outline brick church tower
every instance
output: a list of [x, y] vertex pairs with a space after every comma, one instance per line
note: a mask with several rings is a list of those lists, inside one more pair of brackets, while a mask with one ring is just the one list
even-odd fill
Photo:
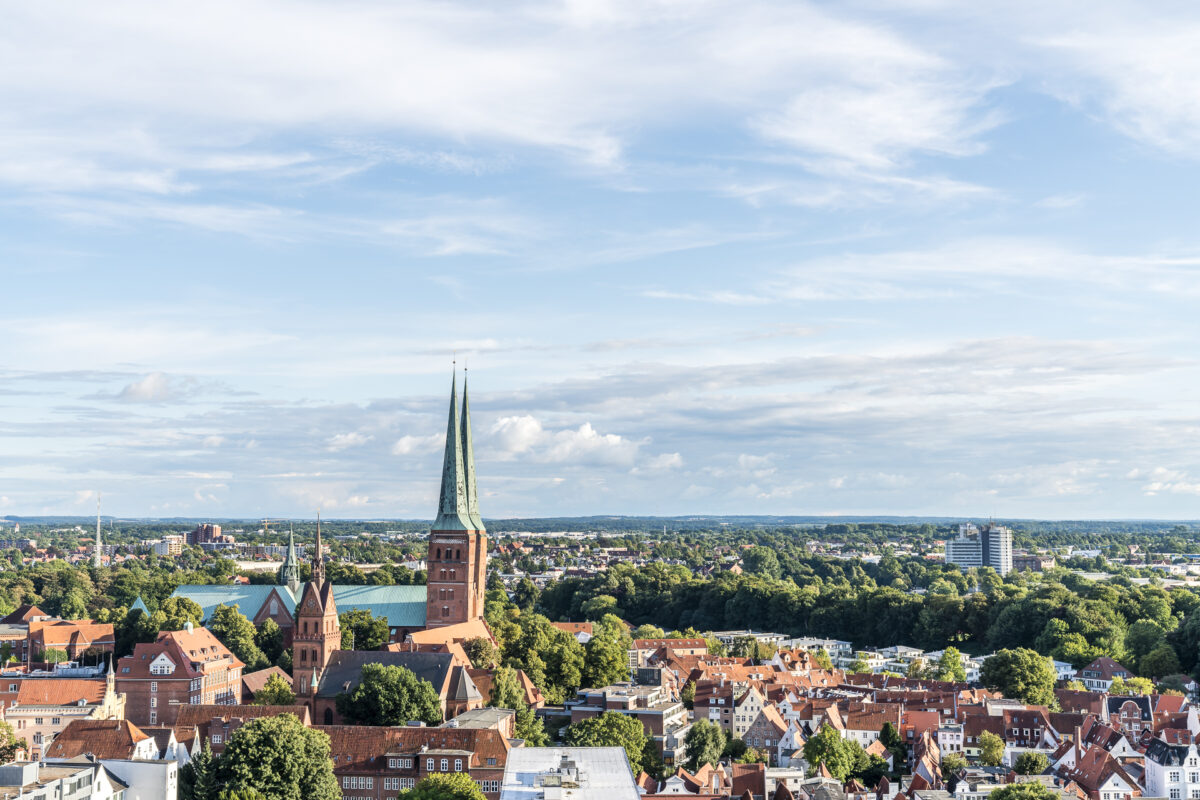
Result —
[[431, 531], [427, 561], [427, 591], [426, 628], [437, 628], [483, 617], [486, 584], [487, 538], [478, 507], [467, 389], [464, 378], [461, 419], [459, 414], [455, 379], [453, 377], [438, 514]]
[[301, 697], [315, 695], [321, 676], [333, 653], [341, 648], [341, 633], [331, 582], [326, 581], [320, 531], [320, 521], [318, 517], [315, 551], [313, 558], [312, 581], [306, 584], [297, 607], [297, 619], [293, 637], [293, 685], [295, 693]]

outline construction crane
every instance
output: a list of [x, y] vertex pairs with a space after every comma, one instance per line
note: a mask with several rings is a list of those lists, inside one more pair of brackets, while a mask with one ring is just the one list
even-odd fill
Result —
[[283, 523], [289, 521], [284, 519], [273, 519], [265, 518], [260, 520], [261, 524], [263, 525], [264, 537], [269, 537], [269, 525], [272, 523]]

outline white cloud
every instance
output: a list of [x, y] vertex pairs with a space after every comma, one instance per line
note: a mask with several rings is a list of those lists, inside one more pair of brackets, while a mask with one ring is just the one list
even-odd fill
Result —
[[398, 456], [418, 453], [435, 452], [444, 446], [445, 438], [444, 434], [431, 434], [423, 436], [406, 435], [397, 440], [391, 448], [391, 453]]
[[327, 440], [326, 449], [332, 452], [336, 452], [364, 445], [372, 440], [374, 436], [355, 431], [341, 434], [337, 434], [331, 437]]
[[176, 394], [172, 387], [171, 379], [165, 374], [161, 372], [154, 372], [142, 379], [129, 384], [122, 389], [118, 396], [120, 400], [127, 402], [161, 403], [174, 398]]
[[510, 456], [527, 452], [545, 439], [547, 435], [539, 421], [534, 417], [527, 415], [504, 417], [497, 420], [493, 425], [490, 432], [494, 442], [502, 451]]
[[561, 430], [555, 432], [547, 431], [539, 420], [528, 415], [499, 418], [490, 429], [491, 442], [499, 447], [504, 457], [509, 459], [526, 454], [538, 461], [555, 463], [632, 465], [642, 442], [632, 441], [620, 435], [599, 433], [588, 421], [576, 428]]

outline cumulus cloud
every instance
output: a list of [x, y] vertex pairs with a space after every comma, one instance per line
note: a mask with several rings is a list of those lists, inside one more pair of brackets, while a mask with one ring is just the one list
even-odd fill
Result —
[[328, 439], [326, 445], [326, 449], [332, 452], [336, 452], [364, 445], [371, 441], [374, 437], [371, 435], [356, 431], [333, 435]]
[[408, 455], [416, 453], [436, 452], [444, 447], [445, 439], [444, 434], [431, 434], [424, 436], [404, 435], [393, 444], [390, 452], [394, 455]]
[[618, 434], [598, 432], [589, 421], [576, 428], [553, 431], [546, 430], [538, 419], [528, 415], [498, 418], [490, 430], [492, 440], [509, 459], [526, 454], [539, 462], [587, 464], [631, 465], [635, 459], [642, 442], [633, 441]]
[[176, 396], [171, 379], [165, 374], [161, 372], [154, 372], [141, 379], [125, 386], [118, 395], [118, 399], [127, 402], [136, 402], [159, 403], [168, 401]]

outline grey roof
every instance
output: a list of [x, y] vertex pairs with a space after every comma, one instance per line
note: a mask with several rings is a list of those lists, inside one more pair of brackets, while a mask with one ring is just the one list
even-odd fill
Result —
[[317, 697], [334, 697], [341, 692], [353, 690], [360, 683], [362, 668], [367, 664], [381, 664], [387, 666], [400, 666], [411, 670], [417, 677], [430, 682], [438, 693], [446, 683], [446, 676], [453, 666], [453, 656], [447, 653], [369, 651], [352, 651], [340, 650], [332, 653], [329, 663], [321, 676]]
[[1142, 695], [1136, 695], [1134, 696], [1109, 696], [1107, 699], [1107, 709], [1110, 717], [1116, 715], [1124, 704], [1128, 702], [1133, 702], [1138, 706], [1141, 713], [1141, 720], [1150, 720], [1152, 717], [1152, 711], [1150, 697]]
[[482, 702], [483, 697], [465, 669], [461, 667], [456, 667], [452, 685], [449, 694], [452, 700], [465, 702], [475, 700]]
[[1154, 738], [1148, 744], [1145, 753], [1145, 757], [1162, 766], [1182, 766], [1190, 751], [1190, 747], [1186, 745], [1172, 745], [1159, 738]]

